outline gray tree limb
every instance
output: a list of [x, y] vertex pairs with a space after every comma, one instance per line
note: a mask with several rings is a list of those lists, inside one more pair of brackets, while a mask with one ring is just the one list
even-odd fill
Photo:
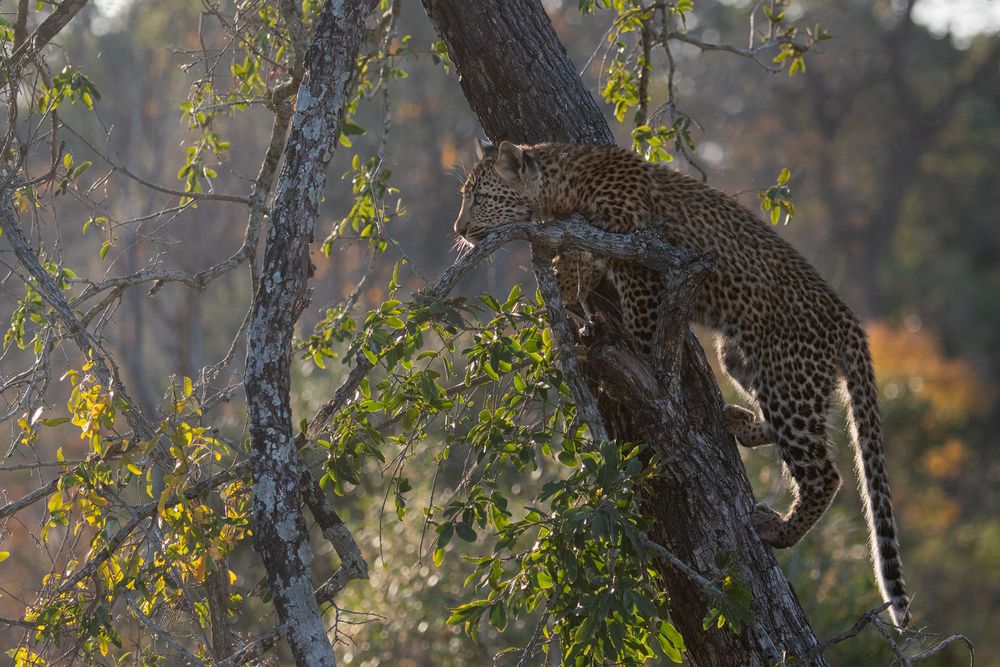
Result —
[[28, 38], [20, 42], [14, 50], [9, 60], [5, 63], [6, 74], [16, 74], [22, 65], [28, 62], [56, 36], [88, 2], [88, 0], [65, 0], [52, 14], [48, 16]]
[[304, 667], [333, 666], [336, 662], [315, 596], [310, 574], [312, 551], [300, 506], [302, 498], [300, 487], [303, 465], [295, 444], [289, 399], [292, 328], [307, 302], [307, 283], [311, 270], [309, 252], [318, 206], [346, 104], [349, 100], [357, 54], [364, 35], [364, 24], [375, 0], [328, 1], [322, 10], [304, 61], [305, 74], [298, 95], [265, 249], [264, 263], [248, 329], [248, 346], [245, 382], [254, 458], [254, 543], [265, 565], [269, 586], [285, 635], [297, 664]]

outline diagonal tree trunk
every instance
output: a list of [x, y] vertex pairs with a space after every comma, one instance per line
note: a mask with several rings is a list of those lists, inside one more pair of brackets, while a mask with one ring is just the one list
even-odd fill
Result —
[[[659, 570], [670, 597], [672, 620], [685, 637], [692, 665], [728, 666], [771, 665], [793, 655], [806, 664], [824, 665], [822, 657], [812, 655], [817, 642], [795, 595], [769, 549], [759, 541], [748, 520], [755, 502], [733, 439], [726, 433], [721, 416], [722, 400], [702, 350], [684, 320], [683, 301], [673, 304], [672, 340], [665, 340], [679, 366], [658, 374], [621, 345], [621, 336], [601, 335], [584, 342], [588, 346], [584, 368], [611, 437], [624, 441], [644, 441], [662, 463], [663, 472], [645, 493], [646, 511], [656, 520], [649, 539], [666, 548]], [[459, 73], [462, 89], [488, 136], [523, 143], [549, 141], [612, 143], [612, 134], [593, 99], [583, 85], [538, 0], [512, 0], [503, 3], [460, 0], [423, 0], [424, 7], [445, 43]], [[716, 576], [715, 558], [720, 554], [731, 554], [751, 595], [754, 620], [738, 635], [728, 630], [701, 628], [707, 612], [720, 603], [708, 582]], [[614, 310], [605, 308], [605, 315], [613, 320]]]
[[299, 90], [266, 245], [264, 263], [248, 329], [248, 344], [245, 382], [253, 448], [254, 516], [254, 544], [264, 563], [272, 596], [295, 660], [300, 667], [333, 666], [336, 662], [316, 599], [310, 573], [312, 550], [301, 508], [302, 494], [299, 486], [303, 465], [295, 445], [289, 397], [292, 329], [307, 301], [307, 283], [311, 270], [309, 251], [319, 202], [350, 90], [357, 56], [364, 33], [365, 20], [376, 0], [329, 1], [322, 10], [304, 64], [306, 73]]

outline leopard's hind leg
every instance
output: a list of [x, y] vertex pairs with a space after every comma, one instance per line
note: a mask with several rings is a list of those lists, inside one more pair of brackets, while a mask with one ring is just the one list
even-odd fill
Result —
[[801, 387], [793, 393], [791, 384], [794, 374], [782, 379], [773, 377], [771, 382], [761, 387], [758, 393], [758, 400], [766, 421], [772, 431], [779, 457], [793, 481], [792, 502], [787, 512], [782, 514], [763, 504], [758, 505], [753, 514], [753, 523], [762, 540], [773, 547], [782, 548], [794, 545], [814, 526], [829, 506], [840, 487], [841, 480], [831, 457], [826, 438], [826, 423], [832, 395], [832, 381], [823, 381], [810, 387]]

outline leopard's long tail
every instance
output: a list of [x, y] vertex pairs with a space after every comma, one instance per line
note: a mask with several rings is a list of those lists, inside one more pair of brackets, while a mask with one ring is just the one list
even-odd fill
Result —
[[858, 326], [856, 337], [849, 347], [844, 370], [849, 418], [849, 431], [855, 454], [855, 463], [869, 534], [872, 561], [877, 582], [884, 601], [891, 603], [890, 612], [894, 623], [902, 629], [910, 624], [909, 601], [902, 574], [897, 534], [883, 450], [883, 439], [877, 397], [877, 386], [865, 332]]

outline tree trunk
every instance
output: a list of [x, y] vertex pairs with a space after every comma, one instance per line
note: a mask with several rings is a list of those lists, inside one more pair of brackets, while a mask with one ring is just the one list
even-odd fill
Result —
[[300, 479], [303, 465], [296, 448], [289, 399], [292, 328], [308, 299], [306, 290], [311, 268], [309, 249], [320, 199], [350, 89], [366, 18], [375, 0], [330, 1], [325, 5], [316, 26], [313, 41], [305, 57], [306, 74], [300, 87], [271, 220], [260, 283], [254, 301], [249, 327], [245, 382], [253, 448], [254, 531], [255, 547], [262, 557], [275, 606], [297, 664], [303, 667], [336, 665], [335, 659], [316, 599], [310, 573], [312, 551], [301, 507]]
[[[644, 498], [646, 511], [656, 520], [650, 539], [666, 548], [709, 580], [716, 580], [716, 555], [731, 554], [742, 580], [751, 593], [754, 619], [739, 635], [727, 630], [701, 628], [708, 610], [719, 605], [717, 597], [668, 560], [660, 561], [659, 570], [670, 597], [671, 618], [686, 639], [691, 664], [717, 666], [771, 665], [792, 655], [807, 664], [824, 665], [822, 658], [810, 656], [817, 642], [795, 595], [769, 549], [758, 538], [748, 520], [755, 501], [733, 438], [726, 433], [721, 416], [722, 399], [702, 351], [684, 322], [668, 345], [681, 346], [679, 374], [667, 369], [666, 378], [679, 377], [681, 382], [663, 382], [655, 378], [647, 363], [622, 347], [619, 336], [600, 335], [584, 342], [588, 347], [584, 369], [599, 400], [603, 421], [614, 439], [647, 442], [664, 469], [649, 487]], [[503, 3], [460, 0], [423, 0], [424, 7], [445, 43], [459, 73], [462, 88], [488, 137], [526, 143], [549, 141], [612, 143], [611, 133], [595, 102], [583, 85], [538, 0], [513, 0]], [[611, 322], [615, 312], [605, 310]]]
[[438, 34], [445, 42], [457, 70], [464, 95], [488, 136], [495, 141], [508, 140], [520, 143], [560, 142], [602, 144], [614, 143], [614, 138], [591, 94], [585, 88], [544, 10], [536, 0], [489, 1], [421, 0]]

